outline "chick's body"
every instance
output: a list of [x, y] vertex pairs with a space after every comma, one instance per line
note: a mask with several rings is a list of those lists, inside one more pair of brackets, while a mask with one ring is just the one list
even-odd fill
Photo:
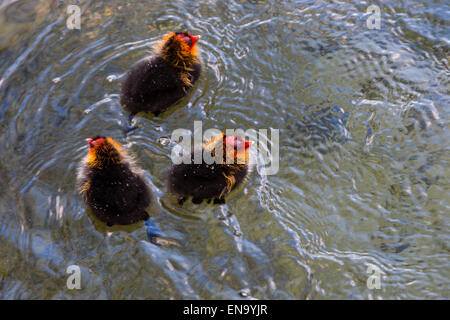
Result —
[[201, 64], [199, 60], [195, 43], [199, 37], [194, 37], [186, 32], [181, 33], [171, 33], [165, 36], [159, 43], [154, 57], [145, 59], [137, 63], [128, 74], [122, 86], [121, 103], [125, 110], [134, 114], [143, 111], [158, 114], [164, 111], [187, 94], [189, 90], [199, 78], [201, 71]]
[[248, 167], [243, 165], [236, 168], [222, 164], [209, 164], [204, 163], [200, 164], [186, 164], [174, 165], [171, 169], [168, 182], [172, 192], [180, 196], [180, 202], [182, 202], [188, 197], [192, 197], [192, 203], [200, 203], [204, 200], [214, 200], [215, 203], [223, 203], [225, 196], [235, 188], [242, 183], [248, 172]]
[[[248, 147], [251, 143], [241, 139], [243, 145], [240, 151], [232, 150], [234, 162], [230, 164], [226, 163], [226, 152], [230, 152], [226, 150], [226, 136], [222, 134], [212, 139], [214, 140], [202, 147], [202, 153], [214, 151], [218, 141], [225, 141], [221, 150], [224, 154], [223, 162], [207, 164], [203, 158], [201, 164], [195, 164], [193, 152], [192, 151], [191, 163], [185, 163], [173, 165], [169, 173], [168, 180], [168, 187], [170, 191], [178, 196], [181, 205], [188, 197], [192, 197], [192, 203], [200, 203], [204, 200], [214, 200], [214, 203], [220, 204], [225, 202], [225, 196], [241, 184], [245, 179], [249, 172], [248, 159]], [[228, 137], [236, 139], [232, 141], [239, 141], [239, 137]]]
[[88, 154], [84, 159], [78, 173], [78, 181], [81, 193], [82, 193], [87, 204], [91, 209], [96, 217], [110, 226], [116, 224], [123, 225], [132, 224], [142, 220], [147, 220], [149, 216], [146, 210], [149, 206], [151, 201], [151, 195], [150, 190], [140, 174], [134, 166], [132, 161], [118, 143], [109, 138], [101, 137], [97, 137], [93, 139], [89, 139], [90, 149]]

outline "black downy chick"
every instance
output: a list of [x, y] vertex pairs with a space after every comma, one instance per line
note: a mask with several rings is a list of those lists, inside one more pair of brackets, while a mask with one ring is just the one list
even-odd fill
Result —
[[89, 152], [82, 161], [78, 174], [78, 182], [80, 191], [84, 198], [86, 203], [98, 219], [104, 222], [109, 226], [116, 225], [126, 225], [135, 223], [142, 220], [147, 220], [149, 216], [146, 210], [149, 206], [151, 201], [151, 192], [133, 161], [119, 143], [110, 138], [101, 136], [87, 140], [89, 147]]
[[164, 111], [187, 94], [199, 77], [201, 72], [201, 65], [196, 44], [200, 36], [193, 36], [186, 32], [173, 32], [164, 36], [157, 46], [155, 54], [152, 58], [147, 58], [137, 63], [128, 74], [122, 86], [121, 103], [124, 109], [131, 113], [130, 120], [136, 114], [143, 111], [152, 113], [156, 115]]
[[192, 197], [192, 203], [200, 203], [204, 200], [214, 200], [215, 205], [225, 203], [225, 196], [228, 194], [244, 181], [249, 172], [249, 156], [248, 149], [252, 142], [244, 139], [238, 136], [227, 136], [223, 133], [213, 138], [202, 146], [201, 154], [208, 153], [214, 158], [218, 154], [215, 163], [206, 162], [203, 156], [201, 163], [195, 165], [194, 153], [193, 149], [191, 153], [191, 162], [173, 165], [168, 176], [168, 189], [177, 196], [181, 205], [188, 197]]

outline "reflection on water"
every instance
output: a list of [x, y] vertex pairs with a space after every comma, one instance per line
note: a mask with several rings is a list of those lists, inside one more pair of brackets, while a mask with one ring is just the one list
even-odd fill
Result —
[[[448, 20], [446, 3], [409, 1], [403, 3], [375, 2], [381, 9], [381, 29], [367, 29], [366, 4], [329, 1], [131, 1], [82, 1], [81, 30], [67, 30], [65, 4], [61, 1], [18, 1], [4, 1], [0, 6], [0, 184], [2, 188], [0, 195], [0, 298], [99, 298], [198, 299], [245, 298], [302, 299], [345, 298], [360, 299], [449, 298], [449, 157]], [[261, 176], [256, 169], [240, 192], [232, 194], [225, 206], [187, 204], [180, 208], [164, 188], [173, 143], [167, 143], [174, 128], [193, 129], [193, 121], [202, 119], [204, 128], [280, 129], [280, 171], [274, 176]], [[90, 220], [75, 186], [76, 166], [87, 150], [84, 139], [99, 134], [112, 136], [134, 153], [154, 193], [152, 219], [168, 237], [179, 240], [184, 247], [164, 248], [147, 243], [144, 227], [100, 232]], [[192, 96], [159, 117], [139, 117], [140, 130], [125, 138], [122, 133], [128, 116], [119, 105], [120, 82], [132, 64], [148, 54], [151, 47], [164, 32], [186, 29], [202, 36], [200, 43], [205, 70]], [[75, 292], [66, 289], [66, 268], [73, 263], [81, 267], [83, 289]], [[381, 289], [367, 288], [368, 266], [375, 266], [381, 273]]]

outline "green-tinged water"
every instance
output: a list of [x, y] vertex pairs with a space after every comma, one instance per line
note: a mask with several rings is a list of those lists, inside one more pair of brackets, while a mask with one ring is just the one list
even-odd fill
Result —
[[[449, 230], [450, 194], [449, 24], [450, 8], [447, 2], [395, 1], [355, 2], [349, 1], [117, 1], [81, 1], [81, 30], [70, 30], [66, 26], [68, 1], [6, 1], [0, 4], [0, 299], [373, 299], [446, 299], [450, 298]], [[201, 120], [204, 128], [279, 129], [279, 171], [273, 175], [262, 175], [260, 160], [244, 187], [231, 195], [225, 206], [179, 204], [166, 192], [165, 179], [171, 163], [171, 131], [180, 128], [193, 130], [194, 120]], [[160, 248], [148, 242], [144, 226], [107, 230], [91, 220], [76, 187], [76, 167], [87, 151], [85, 139], [99, 134], [113, 137], [133, 153], [153, 191], [152, 219], [166, 235], [181, 242], [184, 247]], [[152, 47], [163, 34], [182, 29], [201, 35], [199, 46], [205, 70], [190, 97], [158, 117], [139, 117], [136, 122], [142, 127], [126, 138], [122, 132], [128, 117], [119, 104], [121, 82], [132, 64], [150, 53]], [[81, 267], [81, 290], [68, 290], [66, 269], [72, 264]], [[380, 29], [368, 29], [366, 8], [375, 3], [381, 10]], [[367, 279], [380, 271], [380, 289], [368, 288]], [[257, 158], [259, 153], [252, 147], [252, 155]]]

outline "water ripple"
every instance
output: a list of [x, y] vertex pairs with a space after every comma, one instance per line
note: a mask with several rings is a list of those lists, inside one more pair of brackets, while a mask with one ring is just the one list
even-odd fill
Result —
[[[366, 27], [366, 4], [347, 1], [237, 1], [219, 2], [163, 1], [122, 3], [85, 1], [82, 6], [82, 30], [67, 30], [64, 4], [49, 0], [35, 4], [9, 0], [0, 5], [0, 148], [3, 152], [0, 161], [0, 236], [2, 242], [0, 267], [3, 299], [127, 298], [168, 299], [375, 299], [448, 298], [448, 231], [449, 143], [448, 41], [447, 4], [438, 3], [389, 3], [375, 1], [381, 8], [381, 29], [372, 31]], [[170, 140], [173, 129], [193, 130], [193, 121], [203, 120], [203, 129], [280, 129], [280, 168], [276, 175], [267, 176], [263, 154], [276, 154], [273, 143], [250, 151], [255, 167], [245, 185], [221, 206], [187, 204], [181, 207], [166, 190], [166, 177], [174, 144]], [[165, 234], [182, 242], [183, 248], [167, 249], [148, 244], [143, 226], [110, 232], [91, 220], [74, 185], [78, 163], [88, 150], [84, 139], [99, 134], [111, 136], [124, 145], [135, 157], [153, 191], [152, 218]], [[152, 53], [152, 48], [163, 33], [183, 29], [202, 36], [199, 45], [205, 72], [191, 94], [163, 115], [136, 118], [139, 130], [124, 138], [122, 131], [129, 115], [120, 108], [120, 85], [126, 72], [136, 62]], [[86, 280], [86, 290], [68, 295], [63, 274], [70, 263], [79, 265]], [[367, 288], [368, 268], [373, 267], [380, 269], [382, 289], [374, 291]]]

